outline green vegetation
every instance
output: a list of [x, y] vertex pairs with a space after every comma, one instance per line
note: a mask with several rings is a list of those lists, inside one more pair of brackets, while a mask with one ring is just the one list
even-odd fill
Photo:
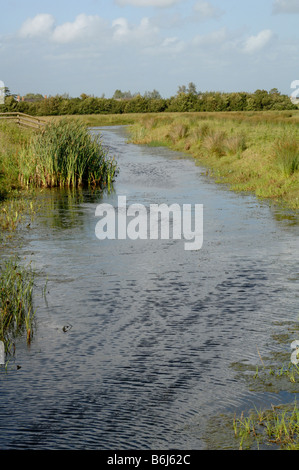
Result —
[[26, 331], [27, 342], [30, 343], [33, 333], [33, 320], [34, 318], [33, 301], [34, 272], [30, 265], [26, 266], [22, 266], [17, 258], [13, 257], [5, 261], [0, 271], [0, 340], [4, 342], [6, 353], [12, 345], [15, 337]]
[[9, 195], [13, 189], [20, 189], [26, 187], [81, 186], [90, 184], [103, 187], [112, 182], [118, 171], [116, 161], [108, 156], [108, 152], [103, 147], [99, 136], [91, 136], [87, 129], [85, 124], [75, 120], [66, 119], [49, 121], [45, 128], [41, 131], [21, 128], [12, 123], [6, 122], [0, 122], [0, 180], [1, 184], [0, 197], [3, 199]]
[[[255, 409], [250, 411], [247, 416], [243, 413], [238, 417], [235, 415], [232, 420], [234, 434], [238, 441], [240, 449], [246, 448], [251, 449], [255, 447], [259, 448], [260, 445], [274, 445], [286, 450], [299, 450], [299, 412], [296, 401], [295, 402], [278, 406], [274, 406], [269, 410], [259, 410]], [[256, 367], [255, 373], [248, 374], [249, 367], [244, 366], [243, 371], [246, 377], [246, 381], [251, 384], [251, 389], [258, 390], [268, 390], [277, 393], [281, 390], [287, 390], [291, 393], [297, 393], [298, 389], [299, 367], [295, 364], [289, 363], [288, 365], [279, 367], [267, 366], [263, 363], [263, 368], [260, 370]], [[240, 371], [240, 368], [234, 363], [234, 367]]]
[[18, 181], [19, 168], [18, 159], [19, 154], [23, 147], [29, 142], [31, 137], [34, 133], [34, 131], [30, 129], [18, 127], [17, 125], [8, 121], [2, 120], [0, 122], [0, 201], [11, 194], [15, 189], [20, 189], [20, 185]]
[[93, 138], [83, 124], [76, 121], [70, 120], [60, 120], [62, 121], [48, 123], [43, 131], [35, 134], [30, 141], [22, 150], [19, 155], [19, 176], [22, 186], [52, 187], [61, 186], [76, 187], [84, 185], [105, 186], [111, 183], [117, 171], [117, 166], [115, 160], [108, 158], [108, 152], [102, 147], [100, 139], [98, 135]]
[[6, 97], [5, 104], [2, 108], [2, 112], [13, 111], [18, 111], [34, 115], [45, 116], [103, 114], [112, 114], [178, 112], [210, 112], [284, 110], [290, 110], [297, 109], [288, 96], [282, 94], [275, 88], [269, 91], [263, 90], [257, 90], [253, 93], [243, 92], [228, 93], [211, 91], [203, 92], [198, 92], [195, 85], [191, 82], [187, 87], [183, 85], [179, 87], [177, 93], [169, 98], [162, 98], [158, 90], [148, 91], [143, 94], [126, 91], [116, 90], [112, 98], [90, 96], [84, 93], [79, 97], [72, 98], [67, 94], [45, 97], [38, 94], [29, 93], [18, 102], [16, 96], [12, 95]]
[[299, 111], [287, 112], [270, 112], [230, 113], [168, 113], [140, 116], [139, 121], [130, 127], [130, 140], [135, 143], [148, 145], [155, 144], [166, 145], [175, 150], [191, 154], [195, 159], [197, 164], [206, 168], [208, 173], [214, 177], [216, 181], [229, 184], [232, 190], [239, 191], [253, 192], [258, 198], [267, 198], [284, 205], [291, 209], [297, 210], [299, 206]]
[[258, 410], [252, 411], [246, 418], [243, 414], [238, 418], [234, 417], [233, 424], [235, 437], [240, 440], [240, 449], [252, 447], [255, 443], [258, 448], [260, 444], [277, 445], [282, 450], [299, 450], [299, 411], [296, 403], [289, 405], [273, 406], [271, 410], [260, 411]]
[[299, 143], [297, 139], [293, 137], [291, 140], [285, 139], [281, 139], [276, 142], [274, 153], [276, 157], [277, 163], [278, 165], [286, 176], [290, 176], [296, 172], [299, 168]]

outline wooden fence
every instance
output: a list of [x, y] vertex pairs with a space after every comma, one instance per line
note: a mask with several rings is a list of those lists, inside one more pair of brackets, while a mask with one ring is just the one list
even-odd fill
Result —
[[24, 126], [31, 127], [39, 129], [46, 125], [46, 121], [43, 120], [38, 117], [33, 116], [26, 114], [18, 112], [8, 112], [6, 113], [0, 113], [0, 119], [2, 119], [11, 120], [15, 122], [19, 125]]

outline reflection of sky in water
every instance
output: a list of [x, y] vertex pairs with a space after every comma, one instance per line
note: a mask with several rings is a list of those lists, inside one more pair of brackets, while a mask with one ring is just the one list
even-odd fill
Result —
[[[226, 406], [244, 406], [252, 397], [244, 384], [236, 379], [230, 364], [236, 361], [258, 362], [257, 346], [262, 355], [281, 349], [271, 338], [274, 323], [280, 321], [298, 321], [298, 283], [298, 226], [251, 196], [237, 195], [201, 176], [202, 170], [189, 159], [182, 159], [165, 149], [139, 147], [124, 143], [124, 130], [102, 130], [105, 141], [119, 157], [120, 171], [112, 194], [90, 196], [83, 193], [82, 198], [74, 199], [68, 194], [57, 196], [51, 191], [45, 216], [40, 218], [23, 250], [24, 254], [31, 254], [36, 267], [49, 276], [47, 306], [39, 300], [38, 317], [38, 331], [30, 350], [22, 353], [24, 375], [11, 373], [7, 378], [9, 387], [0, 390], [6, 405], [0, 412], [0, 430], [3, 437], [7, 428], [15, 430], [3, 440], [9, 446], [20, 442], [34, 447], [115, 448], [202, 448], [202, 427], [196, 425]], [[204, 204], [204, 247], [199, 252], [186, 252], [182, 240], [98, 240], [95, 236], [95, 210], [98, 203], [106, 202], [116, 207], [119, 195], [127, 196], [127, 204], [140, 203], [148, 207], [153, 203]], [[255, 398], [276, 403], [281, 397], [256, 394]], [[20, 418], [12, 428], [9, 402]], [[61, 327], [66, 324], [73, 325], [68, 334], [62, 334]]]

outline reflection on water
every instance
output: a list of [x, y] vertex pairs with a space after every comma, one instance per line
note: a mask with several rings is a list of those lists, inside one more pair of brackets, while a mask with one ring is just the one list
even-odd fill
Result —
[[[257, 348], [262, 356], [285, 347], [273, 343], [271, 336], [278, 321], [298, 321], [298, 262], [298, 225], [286, 223], [278, 213], [273, 217], [271, 208], [249, 196], [236, 195], [208, 180], [190, 159], [166, 149], [140, 147], [126, 143], [126, 134], [123, 128], [101, 129], [105, 143], [118, 158], [120, 172], [113, 193], [94, 194], [51, 191], [45, 194], [44, 210], [20, 252], [30, 256], [38, 270], [48, 276], [47, 304], [37, 298], [37, 331], [30, 349], [19, 344], [7, 374], [0, 374], [0, 448], [61, 449], [204, 449], [203, 436], [206, 422], [224, 409], [242, 408], [253, 403], [277, 403], [281, 398], [273, 394], [248, 392], [245, 384], [238, 380], [231, 364], [237, 361], [260, 363]], [[102, 201], [117, 206], [117, 195], [126, 195], [128, 205], [137, 202], [148, 206], [152, 203], [204, 204], [204, 242], [201, 251], [186, 252], [182, 240], [98, 240], [95, 236], [95, 208]]]

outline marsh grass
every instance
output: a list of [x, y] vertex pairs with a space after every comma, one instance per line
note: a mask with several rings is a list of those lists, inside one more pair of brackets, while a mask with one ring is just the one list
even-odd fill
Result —
[[[298, 147], [299, 137], [299, 112], [286, 113], [273, 111], [266, 113], [262, 112], [218, 113], [169, 113], [158, 116], [146, 115], [129, 127], [131, 142], [139, 144], [149, 144], [153, 141], [166, 145], [175, 150], [190, 153], [195, 159], [196, 163], [206, 169], [216, 182], [220, 182], [229, 185], [231, 190], [254, 193], [257, 197], [262, 199], [266, 198], [294, 210], [299, 209]], [[147, 119], [152, 123], [147, 126]]]
[[6, 352], [8, 352], [15, 338], [25, 332], [28, 344], [31, 340], [33, 335], [33, 321], [34, 317], [33, 302], [33, 292], [35, 273], [30, 264], [23, 266], [17, 257], [11, 257], [4, 262], [0, 269], [0, 340], [4, 342]]
[[229, 155], [237, 155], [240, 157], [243, 151], [245, 151], [247, 147], [246, 138], [244, 134], [237, 134], [226, 139], [225, 144], [225, 148], [226, 152], [225, 153]]
[[42, 132], [33, 136], [28, 144], [19, 154], [19, 178], [22, 186], [49, 187], [77, 187], [91, 185], [104, 187], [111, 184], [117, 173], [117, 166], [116, 161], [108, 156], [108, 151], [104, 149], [99, 136], [91, 136], [85, 125], [75, 120], [62, 119], [56, 122], [50, 122]]
[[218, 157], [224, 156], [226, 153], [226, 146], [227, 136], [225, 132], [220, 130], [220, 131], [211, 132], [206, 135], [203, 139], [202, 145], [202, 149], [209, 154], [212, 154]]
[[11, 191], [19, 188], [18, 178], [19, 174], [18, 157], [21, 150], [29, 141], [32, 135], [34, 135], [35, 131], [31, 129], [21, 128], [15, 124], [8, 121], [0, 121], [0, 201], [1, 201], [10, 196]]
[[282, 138], [275, 143], [274, 152], [275, 157], [277, 164], [282, 171], [286, 176], [290, 176], [296, 172], [299, 168], [299, 144], [298, 140], [293, 138], [289, 139], [286, 136], [283, 140]]

